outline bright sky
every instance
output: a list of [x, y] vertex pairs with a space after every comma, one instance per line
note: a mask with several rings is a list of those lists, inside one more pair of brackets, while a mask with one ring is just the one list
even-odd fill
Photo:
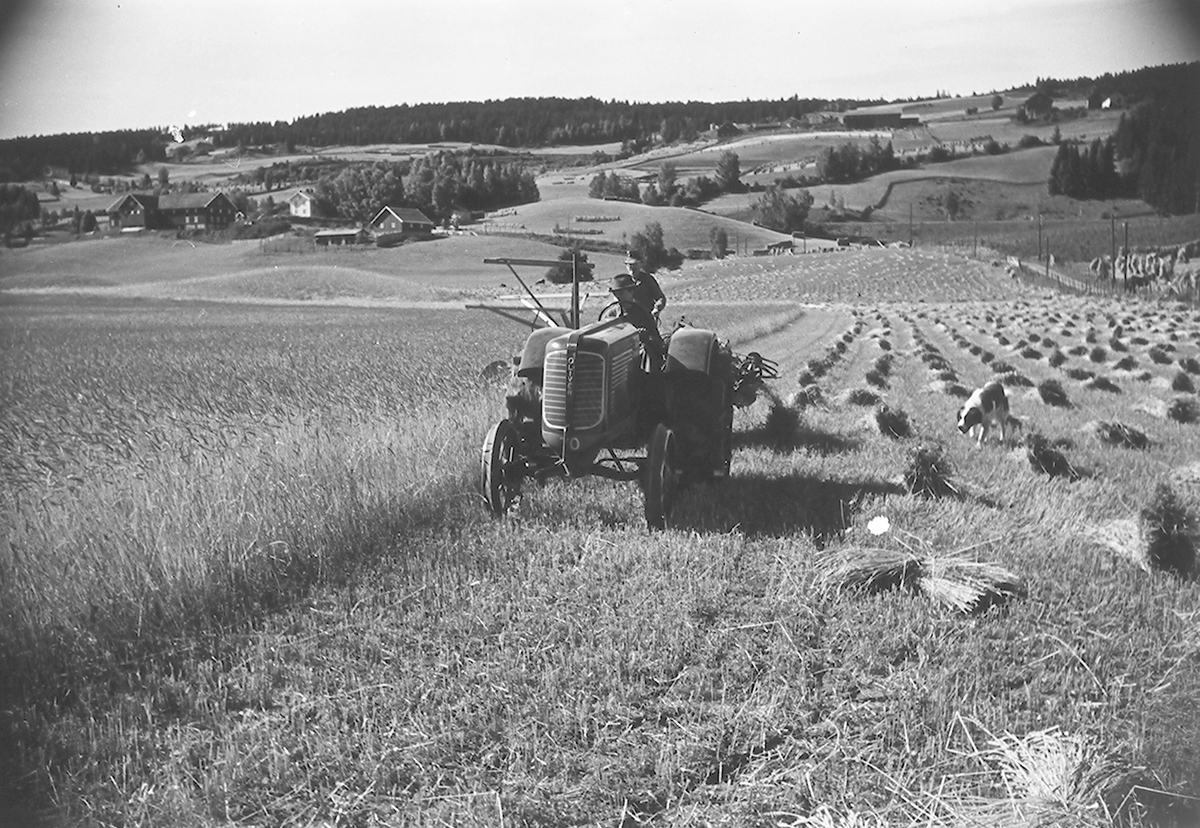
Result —
[[637, 101], [811, 98], [888, 98], [1000, 90], [1032, 82], [1037, 76], [1067, 78], [1200, 59], [1200, 2], [1194, 0], [686, 0], [275, 0], [0, 0], [0, 137], [237, 121], [282, 120], [358, 106], [542, 96], [583, 97]]

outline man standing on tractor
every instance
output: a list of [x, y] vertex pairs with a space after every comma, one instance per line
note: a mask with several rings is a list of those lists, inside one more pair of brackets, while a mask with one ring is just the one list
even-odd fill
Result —
[[630, 253], [624, 261], [628, 274], [637, 282], [633, 299], [658, 319], [667, 302], [665, 295], [656, 279], [641, 267], [639, 259]]
[[651, 363], [655, 370], [660, 370], [665, 361], [666, 347], [658, 328], [659, 315], [666, 304], [666, 297], [656, 279], [638, 267], [638, 260], [631, 256], [625, 260], [627, 271], [614, 277], [610, 283], [610, 290], [619, 304], [620, 314], [637, 327], [645, 331], [644, 341], [651, 358]]

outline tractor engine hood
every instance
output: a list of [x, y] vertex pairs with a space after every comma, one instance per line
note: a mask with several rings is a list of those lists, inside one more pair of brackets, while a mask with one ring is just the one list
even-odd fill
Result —
[[546, 343], [544, 361], [542, 434], [545, 444], [561, 456], [569, 475], [586, 474], [600, 449], [624, 444], [630, 440], [636, 422], [637, 406], [635, 386], [640, 369], [641, 349], [638, 329], [624, 320], [618, 319], [599, 323], [552, 338]]

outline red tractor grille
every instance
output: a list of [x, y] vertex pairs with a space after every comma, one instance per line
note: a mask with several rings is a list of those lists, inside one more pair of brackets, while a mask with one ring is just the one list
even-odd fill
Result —
[[543, 402], [543, 416], [546, 424], [557, 428], [586, 429], [599, 425], [603, 417], [604, 395], [604, 360], [600, 354], [581, 351], [576, 352], [573, 383], [572, 410], [569, 424], [567, 418], [567, 351], [554, 351], [546, 354], [544, 369]]

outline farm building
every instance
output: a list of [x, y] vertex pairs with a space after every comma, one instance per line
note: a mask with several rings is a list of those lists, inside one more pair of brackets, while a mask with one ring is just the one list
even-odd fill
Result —
[[195, 229], [220, 229], [232, 223], [237, 213], [235, 206], [222, 192], [157, 196], [152, 194], [134, 193], [124, 195], [107, 209], [110, 225], [114, 229], [129, 229], [133, 228], [160, 229], [190, 228]]
[[868, 109], [847, 111], [843, 117], [843, 123], [849, 129], [904, 128], [918, 127], [921, 123], [920, 117], [915, 115], [905, 115], [900, 107], [888, 108], [875, 107]]
[[158, 196], [150, 194], [132, 193], [124, 195], [107, 209], [110, 227], [117, 230], [152, 227], [158, 207]]
[[163, 225], [169, 228], [220, 229], [228, 226], [233, 222], [237, 212], [236, 207], [222, 191], [215, 193], [195, 193], [176, 195], [164, 195], [159, 198], [158, 215]]
[[306, 218], [312, 218], [317, 212], [315, 196], [311, 192], [305, 191], [299, 191], [288, 199], [289, 212], [293, 217]]
[[436, 225], [418, 209], [408, 208], [393, 208], [385, 205], [368, 224], [375, 236], [377, 245], [384, 246], [396, 243], [407, 237], [432, 232]]
[[323, 247], [349, 245], [354, 244], [359, 241], [360, 235], [363, 231], [355, 229], [329, 229], [317, 231], [314, 235], [315, 245]]

